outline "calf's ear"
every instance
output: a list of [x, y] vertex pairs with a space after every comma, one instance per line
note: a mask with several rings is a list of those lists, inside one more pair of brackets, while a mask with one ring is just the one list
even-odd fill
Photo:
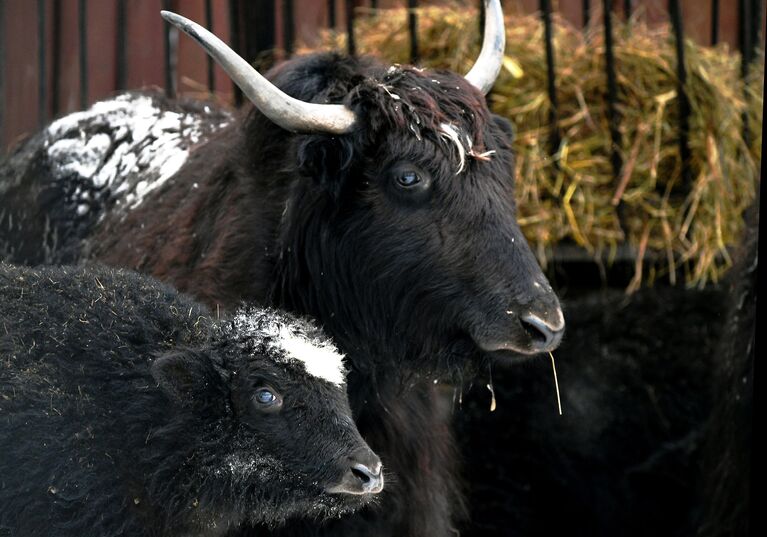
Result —
[[173, 399], [182, 404], [188, 405], [196, 402], [201, 403], [208, 398], [208, 392], [217, 391], [216, 387], [220, 382], [220, 378], [209, 357], [202, 353], [190, 350], [176, 350], [160, 356], [152, 363], [150, 370], [153, 377], [160, 387]]

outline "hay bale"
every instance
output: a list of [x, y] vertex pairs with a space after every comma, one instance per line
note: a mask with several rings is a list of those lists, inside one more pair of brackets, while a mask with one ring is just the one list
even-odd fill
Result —
[[[491, 95], [492, 110], [511, 119], [518, 129], [515, 145], [517, 153], [516, 184], [520, 224], [544, 266], [556, 244], [575, 243], [590, 252], [596, 261], [612, 260], [619, 246], [629, 245], [637, 258], [636, 275], [629, 289], [662, 276], [702, 287], [708, 282], [717, 281], [732, 263], [727, 249], [738, 243], [743, 226], [742, 214], [756, 194], [760, 162], [764, 61], [756, 61], [747, 86], [740, 77], [740, 57], [723, 45], [711, 49], [686, 40], [685, 48], [688, 77], [687, 91], [692, 110], [689, 132], [691, 185], [682, 184], [679, 138], [676, 63], [673, 35], [668, 25], [650, 29], [639, 20], [614, 30], [623, 168], [616, 179], [610, 160], [611, 146], [607, 109], [604, 43], [602, 26], [583, 31], [554, 16], [554, 38], [561, 145], [552, 156], [542, 22], [536, 15], [506, 16], [507, 42], [504, 67]], [[470, 8], [430, 7], [418, 9], [421, 64], [466, 72], [479, 51], [478, 12]], [[355, 26], [359, 53], [380, 54], [393, 63], [408, 63], [409, 45], [406, 9], [361, 10]], [[317, 49], [345, 48], [345, 34], [326, 31]], [[743, 140], [743, 117], [750, 121], [751, 140]], [[619, 199], [623, 207], [621, 220], [615, 205]]]

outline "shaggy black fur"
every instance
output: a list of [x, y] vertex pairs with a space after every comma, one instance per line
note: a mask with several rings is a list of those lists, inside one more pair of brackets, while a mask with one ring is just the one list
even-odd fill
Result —
[[[287, 354], [279, 328], [321, 347], [331, 344], [312, 324], [275, 311], [244, 308], [231, 320], [214, 320], [205, 306], [148, 277], [106, 268], [72, 268], [24, 269], [0, 263], [0, 526], [15, 536], [220, 535], [247, 522], [277, 526], [293, 518], [335, 518], [368, 504], [371, 494], [327, 493], [326, 489], [345, 482], [354, 463], [373, 465], [378, 462], [353, 425], [343, 377], [338, 384], [310, 374], [303, 363]], [[256, 396], [266, 388], [276, 401], [259, 402]]]
[[757, 273], [758, 201], [751, 210], [742, 244], [734, 255], [738, 260], [721, 286], [705, 290], [659, 287], [627, 296], [620, 291], [595, 292], [565, 302], [569, 333], [555, 354], [564, 415], [558, 416], [551, 367], [548, 360], [491, 370], [498, 408], [489, 413], [489, 393], [482, 382], [463, 396], [456, 429], [467, 457], [466, 472], [472, 476], [470, 500], [473, 523], [461, 535], [475, 537], [575, 535], [587, 537], [610, 536], [688, 536], [745, 537], [749, 534], [754, 342]]
[[706, 424], [712, 408], [711, 387], [716, 346], [724, 318], [725, 297], [721, 290], [689, 290], [678, 288], [645, 289], [628, 297], [620, 290], [593, 293], [565, 302], [569, 334], [554, 353], [561, 393], [563, 416], [558, 415], [554, 380], [549, 359], [491, 370], [498, 410], [489, 413], [488, 376], [464, 395], [462, 409], [456, 403], [457, 431], [467, 458], [464, 471], [471, 476], [471, 524], [461, 535], [483, 537], [572, 535], [585, 537], [693, 535], [698, 501], [698, 480], [702, 470], [700, 455]]
[[708, 424], [702, 462], [704, 469], [700, 485], [701, 519], [698, 535], [706, 537], [741, 537], [758, 534], [750, 525], [752, 502], [752, 476], [756, 475], [752, 470], [753, 407], [755, 336], [758, 286], [759, 198], [746, 215], [747, 230], [736, 258], [738, 263], [731, 269], [725, 287], [727, 294], [725, 325], [717, 350], [714, 367], [716, 372], [711, 388], [716, 403]]
[[[434, 386], [435, 376], [461, 378], [486, 360], [484, 349], [503, 349], [495, 355], [506, 362], [514, 357], [513, 348], [526, 354], [542, 348], [540, 336], [519, 320], [530, 312], [555, 325], [559, 317], [559, 302], [540, 270], [516, 222], [513, 189], [513, 161], [510, 123], [489, 113], [483, 96], [458, 74], [381, 65], [378, 61], [325, 54], [290, 60], [269, 75], [288, 94], [312, 102], [344, 102], [359, 114], [357, 130], [342, 136], [292, 134], [279, 129], [255, 110], [197, 147], [179, 173], [136, 210], [127, 213], [108, 209], [92, 233], [85, 233], [76, 241], [81, 255], [148, 272], [213, 305], [228, 307], [245, 298], [262, 301], [316, 317], [352, 361], [348, 393], [360, 430], [398, 480], [384, 492], [381, 508], [374, 514], [351, 517], [319, 530], [316, 525], [302, 529], [345, 535], [450, 535], [462, 511], [447, 410]], [[446, 136], [445, 123], [451, 124], [466, 155], [462, 165], [459, 147]], [[421, 180], [412, 188], [402, 187], [400, 178], [415, 173]]]

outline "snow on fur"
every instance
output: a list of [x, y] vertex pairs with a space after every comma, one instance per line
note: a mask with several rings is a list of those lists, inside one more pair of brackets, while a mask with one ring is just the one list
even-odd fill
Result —
[[[77, 212], [81, 216], [89, 211], [91, 191], [108, 188], [117, 205], [130, 210], [138, 207], [147, 195], [158, 189], [184, 165], [192, 147], [211, 133], [227, 125], [230, 118], [226, 117], [219, 123], [204, 121], [201, 115], [185, 111], [175, 111], [162, 108], [154, 97], [138, 94], [122, 94], [113, 99], [97, 102], [88, 110], [67, 115], [52, 123], [47, 129], [45, 147], [55, 179], [61, 180], [73, 178], [81, 184], [75, 193]], [[205, 114], [211, 110], [205, 106]]]
[[285, 324], [285, 317], [268, 311], [242, 308], [233, 317], [232, 324], [238, 334], [248, 336], [262, 338], [266, 335], [269, 347], [288, 360], [301, 365], [308, 374], [340, 387], [345, 383], [346, 371], [343, 360], [344, 355], [340, 354], [330, 339], [325, 336], [309, 321], [299, 319], [289, 324]]

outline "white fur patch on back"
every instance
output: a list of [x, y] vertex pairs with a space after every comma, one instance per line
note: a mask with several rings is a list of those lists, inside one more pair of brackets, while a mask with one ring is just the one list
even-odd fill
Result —
[[78, 183], [72, 202], [77, 208], [78, 213], [87, 213], [92, 204], [93, 192], [107, 189], [118, 207], [133, 209], [139, 206], [148, 194], [159, 188], [181, 168], [187, 159], [191, 147], [212, 132], [228, 125], [228, 119], [218, 123], [203, 120], [205, 115], [160, 109], [153, 98], [145, 95], [124, 94], [112, 99], [95, 103], [89, 110], [73, 113], [54, 121], [46, 131], [45, 147], [55, 179], [75, 179]]
[[[291, 362], [301, 364], [308, 374], [340, 387], [346, 382], [346, 370], [343, 359], [344, 355], [340, 354], [330, 339], [307, 322], [299, 319], [287, 323], [285, 315], [259, 310], [250, 313], [245, 308], [237, 312], [232, 321], [237, 337], [269, 338], [271, 348], [280, 351]], [[315, 338], [307, 334], [319, 334]]]

